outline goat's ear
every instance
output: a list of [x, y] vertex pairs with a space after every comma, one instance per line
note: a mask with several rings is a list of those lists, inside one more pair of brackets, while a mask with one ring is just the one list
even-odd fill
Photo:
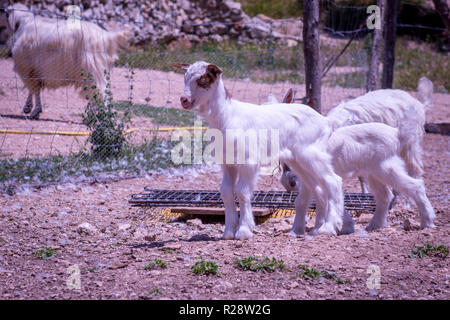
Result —
[[223, 73], [223, 72], [220, 68], [213, 64], [211, 64], [207, 66], [207, 72], [209, 72], [216, 80], [219, 76], [219, 75]]
[[190, 64], [185, 63], [173, 62], [171, 65], [175, 68], [182, 70], [185, 72], [186, 72], [190, 65]]
[[293, 103], [295, 96], [295, 91], [291, 88], [290, 88], [284, 97], [282, 102], [285, 103]]

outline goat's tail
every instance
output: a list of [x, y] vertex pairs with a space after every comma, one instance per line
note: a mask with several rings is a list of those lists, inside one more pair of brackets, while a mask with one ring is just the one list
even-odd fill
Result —
[[433, 105], [432, 101], [433, 87], [433, 83], [426, 77], [421, 77], [418, 83], [418, 92], [417, 97], [420, 102], [424, 104], [426, 112], [427, 111], [431, 109], [432, 109]]
[[418, 116], [416, 110], [412, 107], [410, 107], [400, 122], [398, 128], [398, 139], [399, 137], [401, 151], [400, 152], [401, 157], [405, 160], [407, 172], [413, 177], [417, 178], [422, 176], [423, 172], [422, 151], [421, 145], [422, 129], [418, 124]]

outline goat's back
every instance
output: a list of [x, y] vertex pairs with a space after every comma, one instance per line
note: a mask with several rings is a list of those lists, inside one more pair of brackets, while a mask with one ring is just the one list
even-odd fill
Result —
[[377, 166], [385, 160], [396, 155], [400, 156], [401, 147], [398, 135], [398, 129], [389, 126], [381, 123], [364, 123], [340, 128], [334, 131], [330, 137], [328, 143], [328, 150], [333, 158], [333, 165], [338, 175], [345, 176], [362, 175]]
[[109, 32], [92, 23], [84, 21], [73, 24], [69, 23], [65, 20], [50, 19], [37, 16], [25, 16], [12, 36], [12, 53], [15, 64], [15, 70], [21, 77], [30, 90], [27, 79], [41, 79], [41, 86], [49, 88], [56, 88], [61, 86], [72, 85], [81, 88], [82, 80], [81, 70], [91, 73], [97, 84], [104, 82], [104, 70], [109, 71], [117, 57], [117, 52], [124, 33], [118, 32]]
[[409, 108], [413, 107], [418, 115], [417, 120], [419, 126], [423, 127], [425, 120], [425, 108], [422, 103], [403, 90], [383, 89], [367, 93], [364, 95], [349, 101], [342, 103], [330, 110], [327, 117], [332, 123], [334, 128], [357, 124], [373, 122], [383, 123], [394, 127], [398, 127], [400, 122], [403, 118], [405, 113]]

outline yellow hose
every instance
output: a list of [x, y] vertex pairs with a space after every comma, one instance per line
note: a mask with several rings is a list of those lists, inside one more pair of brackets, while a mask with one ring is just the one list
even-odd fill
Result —
[[[87, 136], [91, 135], [91, 132], [85, 132], [63, 131], [24, 131], [20, 130], [0, 129], [0, 133], [9, 134], [23, 134], [46, 135], [54, 135], [77, 136]], [[166, 128], [148, 129], [148, 131], [155, 131], [168, 132], [176, 130], [194, 130], [198, 129], [205, 130], [208, 128], [204, 127], [168, 127]], [[126, 135], [135, 132], [139, 130], [138, 128], [134, 128], [124, 131], [123, 134]]]

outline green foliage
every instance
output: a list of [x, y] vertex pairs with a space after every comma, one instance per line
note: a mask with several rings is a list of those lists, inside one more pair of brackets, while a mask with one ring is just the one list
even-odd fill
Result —
[[220, 275], [219, 268], [218, 270], [218, 265], [214, 262], [210, 261], [207, 261], [202, 258], [200, 258], [200, 260], [195, 263], [191, 268], [191, 272], [192, 272], [197, 275], [211, 275], [209, 274], [216, 275]]
[[269, 272], [273, 272], [277, 270], [281, 270], [285, 269], [285, 265], [283, 261], [275, 258], [264, 257], [259, 259], [253, 256], [250, 256], [246, 258], [239, 258], [235, 260], [235, 264], [242, 270], [248, 270], [256, 272], [262, 272], [264, 273]]
[[[99, 159], [113, 158], [118, 156], [125, 144], [126, 140], [124, 133], [125, 123], [129, 120], [126, 112], [123, 118], [120, 118], [118, 114], [112, 107], [112, 93], [110, 89], [110, 74], [105, 70], [105, 76], [107, 83], [104, 100], [102, 99], [101, 94], [93, 81], [93, 76], [89, 73], [85, 80], [86, 84], [83, 89], [86, 94], [86, 98], [89, 102], [85, 109], [83, 117], [83, 123], [92, 131], [87, 141], [91, 143], [91, 151], [94, 156]], [[132, 91], [132, 83], [130, 88]]]
[[301, 264], [298, 265], [298, 271], [297, 269], [296, 275], [305, 279], [310, 280], [318, 278], [323, 278], [332, 280], [340, 284], [350, 283], [350, 281], [342, 279], [343, 278], [338, 277], [335, 273], [325, 270], [320, 271], [312, 267], [309, 267], [305, 265]]
[[154, 289], [149, 291], [149, 295], [152, 296], [156, 296], [163, 293], [163, 291], [158, 288], [156, 288]]
[[179, 253], [179, 250], [178, 250], [174, 248], [162, 248], [161, 251], [163, 251], [165, 253]]
[[414, 258], [416, 256], [422, 259], [426, 256], [437, 256], [442, 258], [446, 258], [449, 254], [449, 250], [448, 246], [443, 245], [436, 246], [430, 243], [426, 243], [425, 245], [416, 247], [416, 248], [411, 251], [410, 250], [409, 256], [410, 258]]
[[0, 47], [0, 59], [4, 59], [8, 58], [8, 49], [5, 47]]
[[153, 119], [151, 123], [163, 125], [184, 126], [192, 126], [195, 119], [195, 115], [193, 112], [181, 109], [174, 108], [156, 107], [148, 105], [142, 104], [130, 104], [126, 101], [119, 101], [112, 104], [113, 108], [119, 111], [123, 111], [127, 112], [129, 116], [148, 117]]
[[426, 76], [432, 81], [436, 92], [450, 93], [450, 60], [447, 54], [437, 52], [429, 47], [429, 45], [423, 44], [419, 47], [417, 42], [408, 41], [406, 38], [397, 39], [394, 75], [394, 87], [401, 89], [415, 91], [417, 88], [418, 81], [422, 76]]
[[47, 248], [43, 248], [34, 252], [33, 251], [33, 256], [34, 255], [42, 259], [46, 259], [51, 257], [55, 255], [56, 254], [56, 250], [50, 247], [45, 247]]
[[251, 16], [254, 16], [258, 14], [263, 14], [270, 17], [278, 19], [283, 18], [301, 17], [303, 14], [303, 0], [282, 0], [284, 1], [276, 0], [237, 0], [242, 4], [242, 8], [245, 13]]
[[117, 66], [129, 66], [140, 69], [155, 69], [165, 71], [177, 71], [170, 64], [175, 61], [189, 63], [193, 63], [199, 60], [202, 60], [214, 63], [223, 68], [225, 77], [242, 79], [251, 78], [256, 80], [260, 72], [285, 70], [292, 72], [299, 71], [304, 69], [303, 63], [302, 46], [289, 47], [278, 45], [268, 37], [268, 41], [256, 44], [251, 43], [241, 44], [231, 41], [225, 41], [218, 43], [212, 42], [199, 44], [195, 45], [190, 48], [178, 48], [175, 50], [170, 50], [164, 47], [156, 47], [143, 51], [130, 54], [120, 54], [119, 59], [116, 63]]
[[155, 259], [155, 260], [149, 262], [143, 269], [150, 270], [157, 268], [165, 269], [168, 267], [168, 263], [163, 261], [159, 259]]
[[3, 183], [6, 190], [13, 189], [12, 185], [19, 183], [29, 183], [58, 182], [66, 180], [69, 177], [90, 177], [101, 172], [107, 173], [121, 171], [128, 175], [140, 174], [152, 170], [164, 169], [175, 166], [171, 159], [170, 150], [176, 143], [155, 138], [137, 146], [125, 146], [115, 158], [99, 159], [94, 155], [83, 152], [66, 156], [60, 155], [33, 158], [5, 159], [0, 159], [0, 183]]

